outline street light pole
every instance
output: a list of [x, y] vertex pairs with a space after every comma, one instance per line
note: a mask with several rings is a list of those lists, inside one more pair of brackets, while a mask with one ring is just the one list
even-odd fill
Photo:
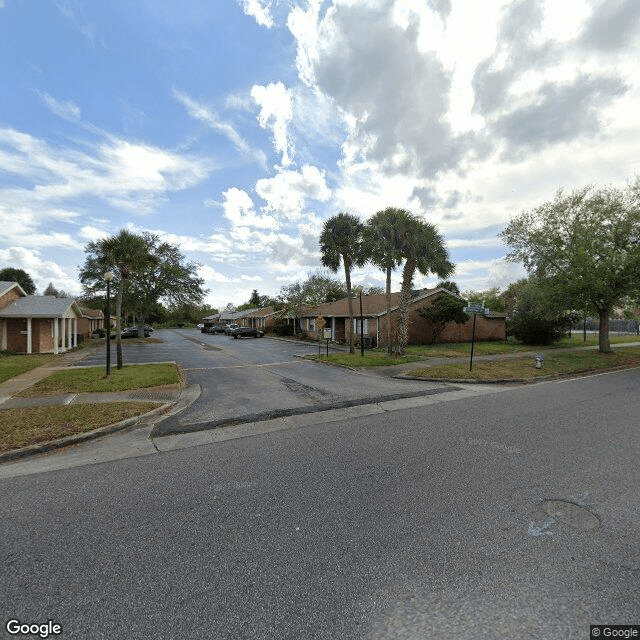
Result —
[[110, 376], [111, 361], [110, 340], [110, 285], [114, 275], [111, 271], [107, 271], [104, 275], [104, 278], [107, 284], [106, 303], [106, 311], [107, 319], [106, 326], [106, 379], [109, 380]]

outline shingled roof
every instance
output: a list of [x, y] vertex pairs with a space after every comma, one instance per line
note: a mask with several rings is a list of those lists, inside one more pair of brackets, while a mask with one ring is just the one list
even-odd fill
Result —
[[0, 317], [11, 318], [59, 318], [68, 316], [69, 312], [73, 310], [73, 315], [81, 316], [81, 312], [74, 298], [58, 298], [47, 296], [41, 296], [29, 295], [16, 300], [0, 310]]

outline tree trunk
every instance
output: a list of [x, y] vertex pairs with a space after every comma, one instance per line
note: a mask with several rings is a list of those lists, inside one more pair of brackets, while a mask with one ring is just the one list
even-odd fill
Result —
[[386, 272], [386, 292], [387, 318], [387, 324], [386, 328], [387, 330], [388, 354], [391, 355], [393, 347], [392, 348], [391, 327], [391, 267], [387, 267]]
[[348, 332], [349, 348], [349, 353], [354, 355], [355, 351], [354, 349], [353, 320], [353, 310], [350, 275], [350, 264], [348, 260], [343, 260], [344, 262], [345, 273], [347, 292], [348, 300], [349, 322]]
[[408, 309], [411, 296], [411, 291], [413, 276], [416, 266], [416, 262], [412, 260], [407, 260], [403, 270], [403, 279], [401, 287], [400, 301], [398, 308], [398, 321], [397, 340], [398, 342], [397, 355], [404, 356], [407, 343], [408, 343]]
[[610, 309], [599, 309], [599, 352], [604, 353], [610, 353], [611, 349], [609, 337], [609, 321]]
[[119, 284], [116, 308], [116, 339], [117, 361], [117, 369], [120, 370], [123, 366], [122, 349], [121, 326], [121, 322], [122, 304], [124, 283], [122, 277]]

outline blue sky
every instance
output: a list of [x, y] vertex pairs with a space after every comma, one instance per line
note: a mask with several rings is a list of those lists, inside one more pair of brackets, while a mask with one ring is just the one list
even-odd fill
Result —
[[[178, 245], [189, 260], [197, 261], [209, 292], [207, 302], [219, 307], [246, 302], [254, 288], [262, 294], [276, 294], [281, 286], [306, 277], [321, 266], [317, 240], [324, 220], [343, 210], [365, 219], [387, 205], [407, 208], [435, 224], [444, 235], [463, 290], [505, 286], [524, 274], [519, 266], [504, 262], [505, 248], [496, 236], [513, 215], [552, 198], [559, 187], [568, 190], [588, 184], [624, 184], [638, 173], [640, 4], [637, 0], [273, 0], [109, 0], [0, 0], [0, 264], [29, 271], [41, 293], [49, 282], [73, 295], [82, 293], [77, 278], [87, 242], [127, 229], [151, 231]], [[354, 272], [353, 283], [384, 286], [384, 274], [369, 265]], [[416, 286], [435, 284], [434, 278], [417, 277]]]

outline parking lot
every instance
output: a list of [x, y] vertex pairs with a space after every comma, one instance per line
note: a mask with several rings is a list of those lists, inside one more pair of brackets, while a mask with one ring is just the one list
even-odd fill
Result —
[[[324, 408], [351, 401], [377, 401], [382, 397], [397, 394], [428, 392], [446, 388], [444, 384], [392, 379], [304, 360], [301, 356], [318, 352], [318, 345], [268, 338], [250, 338], [234, 339], [224, 335], [204, 334], [195, 329], [155, 330], [152, 337], [162, 339], [161, 343], [138, 343], [123, 341], [123, 364], [168, 361], [175, 361], [185, 370], [188, 383], [201, 385], [201, 395], [197, 401], [174, 419], [179, 426], [200, 425], [205, 428], [208, 423], [286, 409]], [[101, 365], [106, 359], [102, 349], [83, 361], [83, 365]], [[112, 350], [112, 363], [115, 363], [115, 346]]]

